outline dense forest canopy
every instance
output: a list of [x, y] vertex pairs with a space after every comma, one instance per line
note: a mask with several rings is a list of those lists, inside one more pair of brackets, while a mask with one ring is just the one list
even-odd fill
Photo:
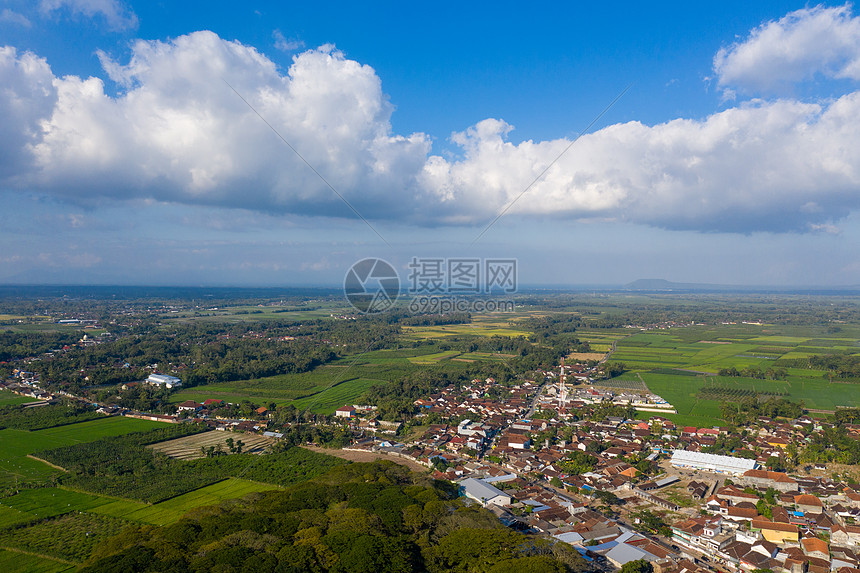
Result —
[[464, 503], [450, 484], [434, 481], [390, 462], [338, 466], [317, 479], [281, 490], [262, 493], [216, 507], [197, 509], [177, 523], [166, 527], [132, 527], [100, 546], [81, 570], [87, 572], [212, 571], [381, 573], [419, 571], [438, 572], [581, 572], [586, 566], [578, 552], [566, 544], [520, 534], [503, 527], [493, 514], [479, 507]]

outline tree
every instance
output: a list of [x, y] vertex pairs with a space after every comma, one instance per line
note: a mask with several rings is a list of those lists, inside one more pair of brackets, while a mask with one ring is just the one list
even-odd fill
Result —
[[622, 566], [620, 572], [623, 573], [653, 573], [653, 565], [649, 562], [643, 559], [638, 559], [640, 560], [629, 561]]

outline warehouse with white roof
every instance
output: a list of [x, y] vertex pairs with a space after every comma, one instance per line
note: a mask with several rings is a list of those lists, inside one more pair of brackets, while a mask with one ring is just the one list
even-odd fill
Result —
[[687, 451], [683, 450], [674, 450], [671, 460], [672, 467], [693, 469], [735, 475], [740, 475], [749, 470], [756, 469], [760, 466], [755, 460], [729, 456]]

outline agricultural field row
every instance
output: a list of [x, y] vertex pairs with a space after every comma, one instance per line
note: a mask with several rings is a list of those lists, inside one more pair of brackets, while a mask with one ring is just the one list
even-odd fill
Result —
[[27, 457], [34, 452], [73, 444], [93, 441], [106, 437], [147, 430], [161, 426], [158, 422], [119, 417], [106, 418], [35, 431], [8, 429], [0, 430], [0, 487], [8, 487], [20, 483], [46, 480], [60, 471], [41, 461]]
[[790, 379], [783, 381], [761, 380], [741, 377], [707, 376], [683, 376], [653, 373], [642, 373], [641, 375], [650, 391], [660, 396], [675, 406], [679, 415], [720, 419], [720, 400], [704, 399], [702, 393], [703, 388], [716, 386], [722, 389], [733, 389], [746, 390], [776, 396], [781, 396], [794, 401], [802, 401], [806, 407], [819, 410], [831, 411], [841, 406], [860, 404], [860, 384], [832, 383], [825, 379]]
[[[642, 332], [620, 341], [612, 360], [621, 361], [634, 370], [648, 370], [656, 368], [673, 367], [716, 373], [721, 368], [738, 368], [755, 367], [764, 370], [771, 368], [776, 360], [806, 357], [813, 354], [844, 353], [854, 353], [860, 349], [856, 340], [844, 337], [826, 338], [818, 331], [811, 329], [808, 337], [780, 334], [763, 334], [769, 331], [774, 331], [774, 327], [743, 325], [727, 325], [721, 328], [707, 327], [689, 327], [664, 331]], [[751, 330], [758, 329], [757, 333]]]
[[183, 389], [171, 395], [171, 401], [176, 404], [190, 399], [201, 403], [207, 399], [221, 399], [235, 404], [245, 400], [268, 405], [273, 402], [279, 405], [292, 404], [299, 408], [309, 408], [316, 413], [331, 413], [337, 408], [354, 401], [373, 385], [398, 379], [405, 375], [427, 367], [437, 367], [449, 369], [464, 369], [470, 362], [486, 360], [498, 360], [502, 355], [493, 355], [482, 353], [467, 353], [462, 355], [457, 351], [439, 351], [438, 346], [425, 345], [416, 349], [379, 350], [356, 356], [350, 356], [318, 367], [312, 371], [298, 374], [286, 374], [251, 380], [224, 382]]
[[230, 478], [155, 504], [85, 493], [63, 488], [44, 488], [24, 490], [14, 496], [0, 499], [0, 530], [22, 524], [41, 521], [72, 513], [83, 512], [154, 525], [166, 525], [179, 520], [186, 512], [198, 507], [217, 504], [224, 500], [240, 498], [250, 493], [279, 489], [278, 486], [250, 481], [239, 478]]
[[249, 453], [261, 453], [273, 443], [275, 439], [260, 435], [217, 431], [210, 431], [156, 443], [145, 447], [150, 450], [162, 453], [174, 459], [188, 460], [206, 457], [200, 450], [210, 447], [220, 447], [222, 451], [226, 452], [230, 451], [226, 439], [232, 439], [235, 448], [238, 441], [242, 442], [242, 452]]

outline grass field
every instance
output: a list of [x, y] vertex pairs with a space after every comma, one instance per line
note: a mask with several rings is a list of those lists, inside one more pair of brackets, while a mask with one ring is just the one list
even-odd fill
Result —
[[[641, 373], [642, 377], [651, 391], [659, 395], [676, 407], [678, 415], [666, 415], [675, 422], [693, 425], [711, 425], [725, 423], [720, 420], [720, 401], [705, 399], [700, 396], [700, 391], [707, 386], [717, 386], [721, 388], [734, 388], [762, 393], [786, 394], [786, 398], [796, 401], [802, 401], [807, 408], [818, 410], [832, 411], [841, 406], [860, 406], [860, 384], [830, 383], [824, 379], [818, 379], [797, 377], [782, 381], [772, 381], [738, 377], [715, 377], [679, 375], [656, 373]], [[650, 417], [643, 412], [643, 418]]]
[[443, 360], [453, 358], [462, 354], [458, 351], [444, 351], [439, 353], [427, 354], [408, 358], [409, 361], [414, 364], [433, 364]]
[[[622, 379], [639, 379], [634, 375], [639, 372], [651, 391], [661, 396], [676, 407], [678, 414], [665, 416], [676, 422], [691, 425], [711, 425], [720, 423], [720, 401], [702, 398], [700, 390], [708, 385], [782, 395], [791, 400], [800, 401], [809, 409], [831, 411], [841, 406], [860, 406], [860, 384], [830, 383], [821, 371], [786, 367], [786, 380], [762, 380], [738, 377], [718, 377], [714, 375], [721, 369], [754, 367], [763, 370], [780, 367], [776, 360], [804, 357], [814, 354], [857, 353], [860, 349], [860, 341], [843, 333], [829, 334], [822, 327], [780, 326], [736, 324], [704, 327], [689, 327], [636, 333], [619, 341], [611, 360], [623, 362], [630, 371]], [[709, 374], [696, 376], [696, 372]], [[641, 417], [650, 417], [646, 412]]]
[[166, 525], [176, 522], [187, 512], [198, 507], [217, 504], [225, 500], [239, 498], [251, 493], [279, 489], [275, 486], [236, 478], [231, 478], [153, 505], [135, 508], [119, 503], [102, 505], [91, 510], [92, 512], [155, 525]]
[[148, 430], [159, 426], [159, 422], [117, 417], [112, 417], [30, 432], [21, 430], [7, 429], [0, 430], [0, 487], [7, 487], [18, 482], [38, 481], [46, 479], [60, 471], [42, 462], [26, 456], [38, 450], [49, 449], [72, 444], [92, 441], [105, 437], [120, 435], [132, 432]]
[[[246, 399], [259, 404], [292, 404], [300, 408], [308, 408], [317, 413], [331, 413], [337, 408], [345, 404], [352, 403], [373, 385], [393, 381], [418, 370], [427, 368], [464, 369], [468, 364], [450, 359], [459, 353], [440, 350], [438, 345], [431, 343], [415, 348], [380, 350], [343, 358], [317, 368], [313, 371], [299, 374], [287, 374], [257, 379], [218, 383], [183, 389], [171, 395], [171, 401], [177, 403], [187, 400], [202, 402], [211, 398], [236, 403]], [[471, 360], [483, 360], [479, 355]]]
[[33, 555], [11, 550], [0, 550], [0, 570], [12, 573], [18, 572], [37, 573], [62, 573], [75, 570], [77, 568], [75, 565]]
[[8, 390], [0, 390], [0, 406], [16, 405], [28, 403], [36, 402], [35, 398], [22, 396]]
[[217, 504], [224, 500], [239, 498], [250, 493], [278, 489], [275, 485], [265, 484], [237, 478], [231, 478], [158, 503], [152, 504], [85, 493], [62, 488], [46, 488], [23, 490], [14, 496], [0, 499], [0, 529], [56, 517], [73, 512], [86, 512], [116, 518], [156, 525], [163, 525], [175, 522], [188, 511], [197, 507]]
[[517, 328], [516, 323], [517, 319], [530, 316], [534, 313], [518, 313], [486, 313], [474, 315], [471, 323], [461, 324], [422, 326], [403, 326], [402, 329], [407, 338], [422, 340], [444, 339], [453, 336], [502, 336], [507, 337], [528, 336], [531, 332]]
[[[840, 336], [829, 337], [817, 327], [782, 327], [747, 325], [725, 325], [718, 327], [693, 327], [656, 331], [641, 332], [619, 341], [611, 359], [625, 363], [631, 369], [645, 371], [658, 368], [681, 368], [713, 373], [722, 368], [734, 368], [756, 367], [764, 370], [774, 366], [775, 360], [804, 357], [815, 354], [848, 353], [860, 353], [860, 340]], [[822, 372], [805, 371], [805, 378], [820, 377]]]

